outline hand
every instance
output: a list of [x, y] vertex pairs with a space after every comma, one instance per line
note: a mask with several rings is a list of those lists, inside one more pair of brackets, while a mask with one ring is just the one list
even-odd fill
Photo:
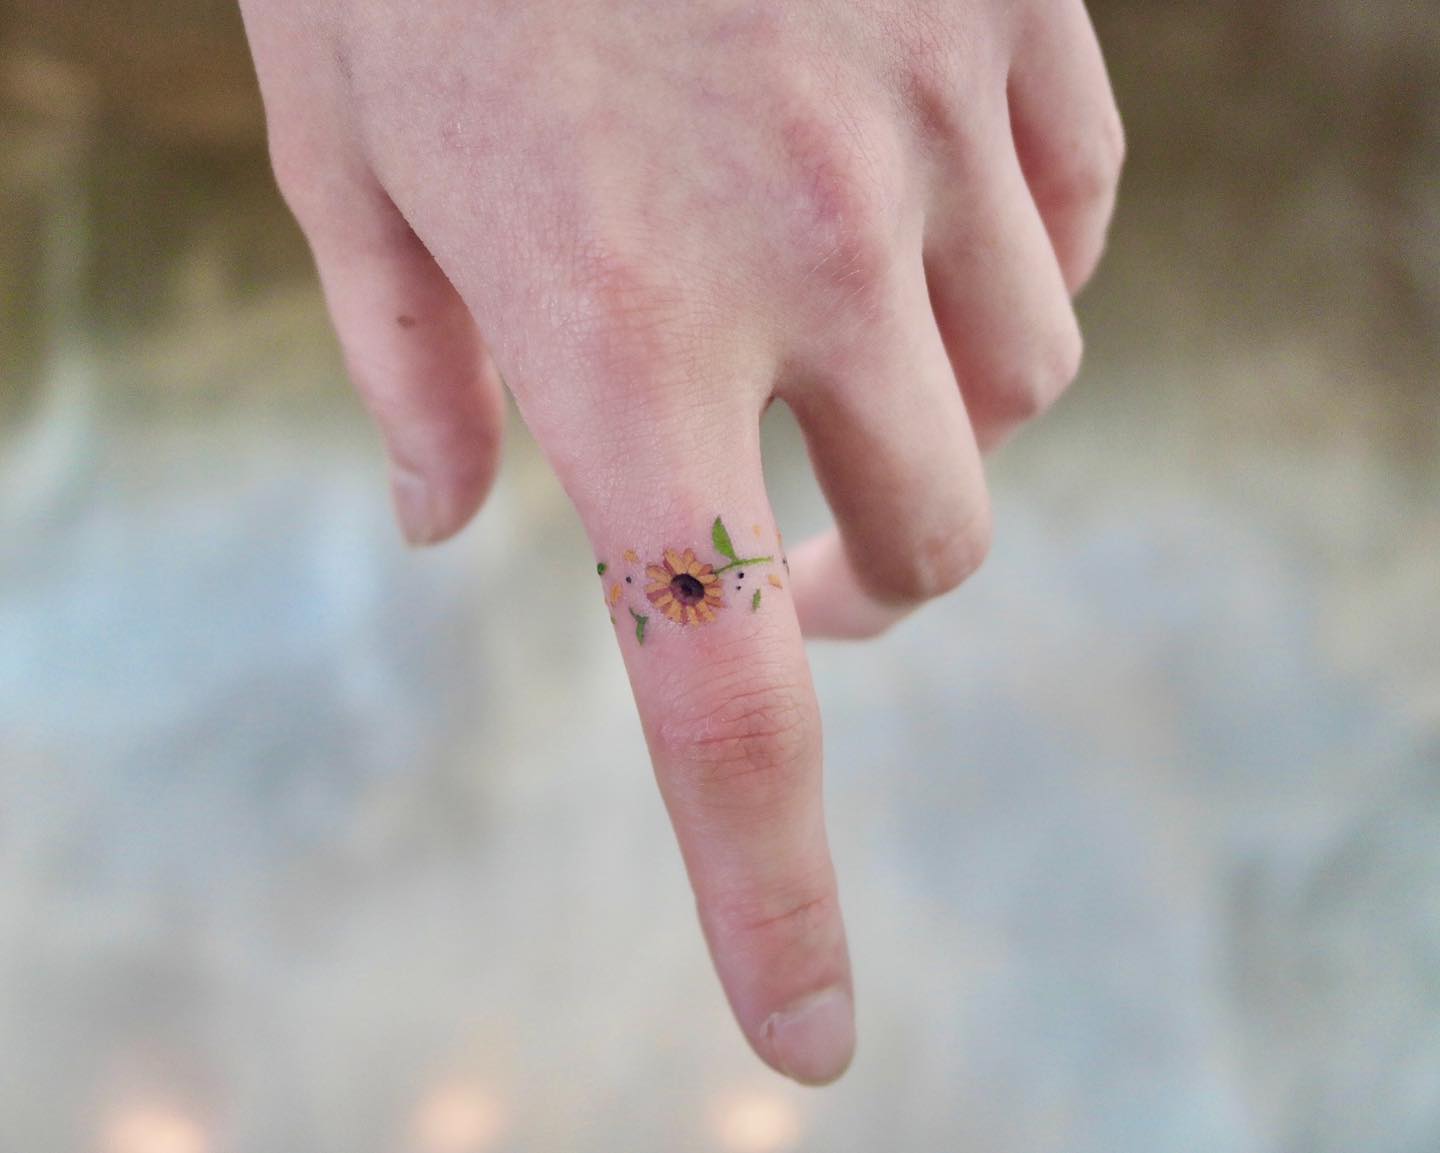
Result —
[[[1098, 47], [1081, 0], [809, 0], [767, 5], [731, 0], [659, 4], [630, 0], [241, 0], [266, 102], [278, 181], [310, 240], [348, 365], [386, 440], [399, 516], [412, 541], [433, 542], [460, 529], [484, 497], [496, 467], [502, 413], [499, 370], [584, 521], [716, 967], [744, 1032], [763, 1060], [802, 1082], [826, 1082], [844, 1071], [854, 1047], [851, 975], [821, 806], [819, 720], [800, 635], [875, 633], [913, 605], [957, 586], [983, 559], [991, 529], [980, 452], [1044, 409], [1076, 374], [1082, 344], [1070, 300], [1099, 258], [1121, 168], [1122, 134]], [[762, 483], [757, 420], [772, 395], [794, 408], [840, 530], [785, 557]]]

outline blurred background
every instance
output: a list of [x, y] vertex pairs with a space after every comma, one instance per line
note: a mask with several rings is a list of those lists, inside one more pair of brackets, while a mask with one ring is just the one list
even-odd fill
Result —
[[[407, 553], [391, 524], [378, 445], [344, 382], [304, 247], [271, 186], [254, 81], [231, 0], [0, 0], [0, 1152], [11, 1153], [486, 1153], [494, 1151], [1034, 1153], [1435, 1153], [1440, 1139], [1440, 9], [1422, 2], [1097, 0], [1094, 6], [1131, 136], [1131, 159], [1109, 260], [1081, 305], [1090, 347], [1084, 377], [1054, 413], [994, 459], [997, 546], [979, 577], [876, 644], [812, 651], [827, 728], [829, 813], [857, 966], [861, 1049], [851, 1076], [825, 1093], [790, 1088], [750, 1057], [713, 980], [578, 524], [517, 422], [498, 492], [462, 540], [432, 553]], [[792, 540], [825, 522], [793, 429], [778, 412], [767, 430], [771, 486]]]

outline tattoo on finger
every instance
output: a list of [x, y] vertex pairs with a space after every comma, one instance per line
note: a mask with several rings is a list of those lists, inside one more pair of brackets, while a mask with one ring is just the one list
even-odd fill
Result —
[[[713, 521], [710, 544], [717, 557], [713, 562], [702, 559], [693, 548], [664, 548], [657, 560], [642, 564], [639, 552], [629, 547], [622, 554], [623, 568], [599, 559], [595, 568], [605, 587], [605, 600], [612, 622], [619, 623], [614, 611], [626, 600], [637, 643], [643, 646], [650, 634], [649, 625], [652, 615], [684, 629], [712, 623], [731, 606], [727, 591], [743, 602], [748, 594], [749, 612], [758, 612], [762, 602], [759, 573], [753, 573], [747, 588], [746, 569], [765, 569], [766, 583], [777, 590], [785, 588], [783, 579], [772, 567], [778, 564], [788, 573], [788, 562], [783, 553], [783, 541], [777, 533], [777, 550], [770, 555], [742, 556], [720, 515]], [[752, 526], [756, 539], [763, 537], [760, 525]]]

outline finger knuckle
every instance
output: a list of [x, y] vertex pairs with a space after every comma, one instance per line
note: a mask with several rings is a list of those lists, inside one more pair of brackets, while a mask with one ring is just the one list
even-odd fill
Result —
[[967, 512], [965, 518], [911, 536], [905, 547], [870, 555], [860, 563], [859, 574], [867, 592], [878, 601], [886, 604], [913, 605], [942, 596], [956, 589], [978, 571], [989, 554], [993, 535], [991, 510], [988, 498], [981, 497]]
[[1083, 358], [1083, 339], [1078, 324], [1072, 321], [1043, 343], [1028, 374], [1026, 391], [1032, 411], [1030, 416], [1039, 416], [1049, 409], [1078, 376]]
[[886, 174], [892, 167], [885, 163], [876, 136], [852, 117], [836, 111], [793, 118], [786, 129], [785, 142], [791, 165], [792, 213], [802, 264], [801, 271], [811, 285], [823, 285], [842, 300], [863, 304], [875, 300], [894, 277], [897, 242], [897, 197]]
[[1117, 109], [1112, 104], [1083, 144], [1076, 149], [1070, 162], [1062, 166], [1052, 179], [1051, 197], [1082, 205], [1102, 206], [1110, 203], [1116, 195], [1126, 156], [1126, 142], [1124, 128]]
[[903, 10], [896, 10], [888, 19], [887, 32], [894, 40], [910, 70], [936, 91], [953, 91], [956, 77], [964, 61], [964, 38], [950, 13], [920, 5]]
[[992, 545], [993, 528], [988, 501], [979, 512], [968, 521], [962, 530], [932, 543], [928, 549], [922, 550], [922, 563], [919, 568], [918, 581], [919, 591], [928, 597], [941, 596], [956, 589], [978, 571], [988, 556]]
[[1083, 356], [1083, 340], [1078, 324], [1071, 322], [1038, 342], [1032, 356], [1014, 370], [996, 391], [994, 407], [1007, 422], [1018, 424], [1038, 418], [1048, 411], [1078, 376]]
[[913, 600], [927, 600], [944, 595], [956, 589], [978, 571], [989, 554], [993, 533], [990, 507], [987, 500], [958, 528], [923, 539], [916, 550], [915, 560], [909, 572], [909, 587], [906, 591]]
[[682, 784], [709, 804], [750, 809], [766, 807], [794, 795], [818, 759], [818, 719], [812, 693], [797, 679], [741, 662], [731, 672], [708, 678], [705, 686], [674, 702], [672, 717], [659, 731], [661, 757], [670, 765], [680, 766]]
[[1102, 121], [1098, 139], [1100, 155], [1099, 166], [1104, 174], [1106, 187], [1112, 191], [1118, 184], [1124, 168], [1128, 151], [1127, 139], [1119, 109], [1112, 103]]
[[682, 295], [667, 283], [663, 269], [655, 260], [633, 255], [628, 246], [598, 240], [577, 249], [569, 274], [568, 313], [561, 320], [564, 338], [574, 354], [601, 380], [633, 380], [655, 364], [673, 362], [686, 320]]
[[888, 32], [906, 66], [899, 82], [901, 101], [921, 139], [934, 149], [949, 151], [980, 145], [980, 118], [971, 114], [967, 104], [956, 100], [956, 93], [968, 87], [966, 79], [975, 75], [978, 64], [973, 51], [949, 15], [922, 7], [893, 17]]

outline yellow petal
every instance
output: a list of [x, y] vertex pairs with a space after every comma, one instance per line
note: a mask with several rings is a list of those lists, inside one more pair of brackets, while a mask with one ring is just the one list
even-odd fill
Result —
[[683, 610], [679, 603], [672, 599], [662, 610], [665, 616], [677, 623], [682, 623]]
[[782, 580], [777, 574], [771, 573], [768, 577], [768, 583], [777, 589], [783, 589], [784, 587]]
[[670, 571], [671, 575], [677, 575], [686, 571], [687, 567], [680, 556], [675, 550], [667, 549], [664, 554], [665, 562]]
[[618, 604], [622, 595], [622, 587], [617, 583], [612, 586], [610, 597], [610, 604], [613, 606]]
[[638, 556], [634, 549], [626, 549], [623, 554], [626, 562], [631, 564], [638, 563]]

